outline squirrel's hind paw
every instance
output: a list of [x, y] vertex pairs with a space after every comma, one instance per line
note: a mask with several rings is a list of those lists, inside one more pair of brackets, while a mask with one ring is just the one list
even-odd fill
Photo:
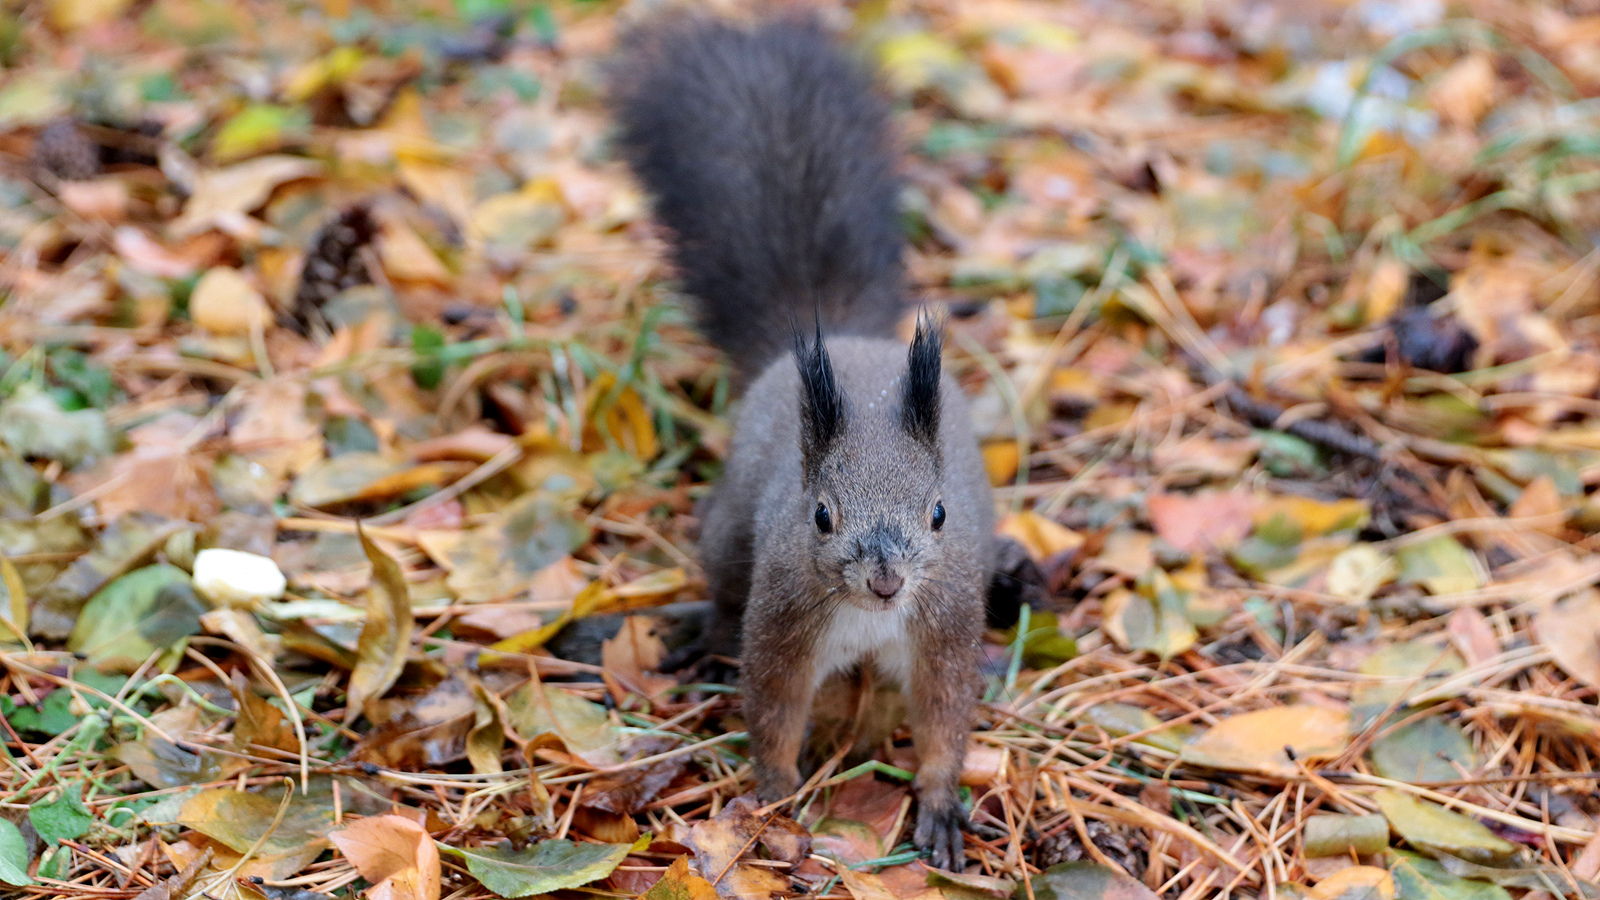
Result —
[[962, 831], [966, 816], [958, 803], [945, 804], [924, 805], [919, 808], [914, 838], [916, 848], [929, 855], [928, 863], [931, 867], [954, 872], [963, 871], [965, 861]]

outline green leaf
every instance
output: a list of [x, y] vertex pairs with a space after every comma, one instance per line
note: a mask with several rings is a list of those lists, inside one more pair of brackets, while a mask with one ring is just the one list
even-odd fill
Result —
[[1440, 863], [1415, 854], [1396, 851], [1389, 870], [1395, 882], [1397, 900], [1509, 900], [1510, 894], [1503, 888], [1486, 882], [1464, 879], [1448, 873]]
[[[1038, 670], [1052, 668], [1077, 656], [1076, 639], [1059, 631], [1057, 614], [1051, 611], [1034, 611], [1030, 614], [1028, 632], [1023, 642], [1023, 663], [1029, 667]], [[1016, 640], [1016, 625], [1007, 632], [1005, 643], [1011, 646]]]
[[1452, 536], [1442, 535], [1423, 542], [1400, 547], [1395, 554], [1400, 567], [1399, 582], [1420, 585], [1434, 595], [1457, 593], [1475, 590], [1483, 585], [1481, 566], [1473, 555]]
[[417, 386], [429, 390], [436, 388], [442, 380], [445, 372], [445, 364], [439, 353], [444, 347], [446, 342], [445, 335], [439, 330], [427, 325], [414, 325], [411, 332], [412, 349], [418, 358], [411, 368], [412, 377]]
[[1491, 863], [1506, 860], [1515, 854], [1517, 847], [1496, 835], [1481, 823], [1466, 816], [1397, 791], [1385, 790], [1375, 794], [1374, 799], [1395, 832], [1417, 849], [1446, 853], [1477, 863]]
[[1019, 886], [1012, 896], [1018, 898], [1031, 897], [1035, 900], [1153, 900], [1157, 896], [1148, 887], [1126, 875], [1094, 862], [1085, 860], [1052, 866], [1031, 879], [1029, 884]]
[[17, 826], [8, 820], [0, 818], [0, 881], [17, 886], [33, 885], [34, 881], [27, 873], [29, 858], [25, 840]]
[[1194, 728], [1186, 723], [1163, 727], [1163, 721], [1147, 710], [1130, 704], [1109, 702], [1098, 704], [1086, 711], [1085, 716], [1091, 723], [1103, 729], [1115, 738], [1149, 731], [1135, 741], [1178, 753], [1194, 733]]
[[30, 706], [19, 707], [8, 716], [10, 723], [20, 732], [44, 733], [52, 736], [61, 734], [76, 724], [79, 718], [70, 710], [72, 695], [66, 688], [58, 688], [45, 695], [37, 708]]
[[439, 844], [440, 851], [464, 858], [470, 872], [483, 886], [501, 897], [518, 898], [581, 886], [609, 876], [629, 853], [632, 844], [582, 843], [563, 840], [545, 840], [519, 852], [505, 846], [495, 847], [459, 848]]
[[253, 104], [240, 111], [222, 126], [212, 144], [212, 157], [219, 162], [233, 161], [281, 146], [287, 141], [308, 131], [311, 121], [309, 113], [303, 109], [269, 104]]
[[1470, 773], [1478, 763], [1473, 747], [1459, 727], [1438, 717], [1429, 717], [1397, 728], [1375, 741], [1370, 751], [1375, 772], [1382, 777], [1411, 783], [1450, 781], [1463, 777], [1452, 761]]
[[1359, 855], [1367, 855], [1381, 852], [1389, 843], [1389, 823], [1379, 814], [1361, 815], [1325, 814], [1308, 817], [1304, 828], [1305, 856], [1314, 858], [1323, 857], [1346, 856], [1353, 852]]
[[199, 617], [209, 609], [195, 594], [188, 573], [169, 564], [160, 564], [136, 570], [111, 582], [90, 599], [68, 641], [68, 649], [82, 653], [99, 668], [132, 671], [157, 651], [171, 648], [180, 638], [201, 633]]
[[49, 802], [32, 806], [29, 811], [29, 820], [42, 839], [55, 847], [62, 840], [79, 838], [88, 832], [94, 820], [93, 814], [84, 806], [77, 783], [70, 783], [61, 796]]
[[85, 460], [109, 455], [112, 451], [111, 433], [103, 413], [92, 409], [66, 411], [48, 391], [27, 382], [18, 387], [14, 394], [0, 406], [0, 440], [22, 456], [53, 459], [73, 468]]

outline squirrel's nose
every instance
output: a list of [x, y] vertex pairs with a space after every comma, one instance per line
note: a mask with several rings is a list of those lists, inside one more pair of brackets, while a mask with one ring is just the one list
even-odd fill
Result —
[[871, 591], [882, 599], [888, 599], [894, 596], [904, 584], [903, 576], [889, 572], [881, 572], [873, 575], [868, 579], [868, 586]]

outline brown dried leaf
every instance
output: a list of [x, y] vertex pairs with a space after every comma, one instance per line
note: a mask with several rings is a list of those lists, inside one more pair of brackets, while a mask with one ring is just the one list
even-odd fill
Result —
[[715, 900], [717, 894], [709, 882], [689, 871], [689, 856], [681, 856], [674, 860], [660, 880], [641, 896], [638, 900]]
[[367, 895], [372, 900], [439, 900], [441, 889], [441, 875], [439, 854], [433, 840], [416, 820], [397, 815], [383, 815], [356, 820], [328, 836], [336, 847], [374, 887]]
[[357, 644], [357, 664], [351, 673], [347, 693], [347, 712], [345, 721], [350, 722], [362, 711], [367, 700], [379, 697], [393, 685], [405, 663], [415, 625], [411, 611], [409, 588], [399, 564], [372, 541], [358, 523], [357, 532], [364, 551], [373, 568], [372, 581], [367, 593], [366, 619]]
[[1591, 688], [1600, 689], [1600, 592], [1590, 589], [1539, 610], [1534, 621], [1534, 631], [1539, 641], [1549, 649], [1560, 667], [1570, 675]]

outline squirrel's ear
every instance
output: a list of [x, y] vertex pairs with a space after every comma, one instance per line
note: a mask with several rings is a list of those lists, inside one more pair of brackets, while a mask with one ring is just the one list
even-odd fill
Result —
[[800, 333], [796, 333], [795, 355], [801, 382], [800, 398], [803, 450], [809, 467], [844, 429], [845, 402], [836, 380], [830, 358], [819, 325], [814, 343], [808, 344]]
[[941, 324], [919, 313], [915, 335], [910, 347], [902, 401], [902, 424], [908, 433], [931, 447], [939, 447], [940, 384], [943, 331]]

